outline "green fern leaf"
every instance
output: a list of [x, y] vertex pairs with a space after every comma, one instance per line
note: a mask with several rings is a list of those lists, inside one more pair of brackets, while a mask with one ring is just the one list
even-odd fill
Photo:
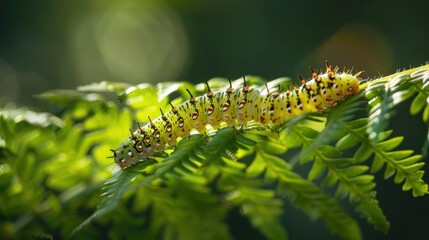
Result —
[[[371, 172], [374, 173], [378, 171], [386, 164], [386, 168], [384, 174], [384, 179], [391, 178], [396, 172], [395, 183], [402, 183], [405, 179], [407, 186], [402, 189], [413, 189], [413, 196], [422, 196], [427, 194], [428, 186], [422, 179], [417, 177], [423, 175], [423, 171], [419, 170], [423, 167], [424, 163], [419, 161], [423, 160], [421, 155], [414, 155], [410, 157], [414, 152], [407, 150], [402, 150], [392, 151], [397, 148], [403, 140], [402, 136], [388, 139], [392, 131], [381, 132], [379, 135], [380, 142], [373, 142], [366, 137], [366, 134], [362, 135], [362, 133], [366, 127], [365, 121], [360, 120], [347, 123], [343, 126], [349, 133], [343, 138], [350, 138], [350, 136], [360, 139], [361, 145], [353, 157], [360, 162], [362, 162], [370, 158], [371, 155], [374, 155], [373, 161], [371, 167]], [[345, 150], [354, 146], [356, 144], [345, 145], [340, 145], [341, 149]]]
[[[342, 153], [334, 148], [326, 145], [324, 145], [319, 148], [314, 150], [314, 157], [326, 165], [328, 171], [327, 180], [323, 183], [326, 185], [332, 185], [339, 182], [335, 195], [339, 198], [349, 197], [350, 202], [356, 206], [356, 210], [372, 224], [373, 224], [375, 228], [383, 232], [387, 232], [389, 228], [389, 224], [381, 209], [378, 204], [378, 202], [375, 198], [375, 193], [373, 190], [375, 186], [374, 177], [370, 174], [358, 176], [354, 176], [355, 169], [352, 171], [347, 172], [347, 167], [353, 162], [352, 159], [342, 158], [336, 158]], [[313, 138], [317, 137], [314, 133], [311, 136], [303, 134], [302, 127], [298, 125], [291, 130], [295, 135], [299, 137], [304, 147], [312, 144]], [[365, 166], [357, 166], [358, 170], [365, 168]]]
[[[427, 104], [425, 104], [429, 95], [429, 84], [427, 83], [429, 78], [429, 70], [424, 66], [420, 68], [413, 69], [387, 77], [370, 82], [362, 87], [365, 89], [365, 95], [371, 106], [369, 114], [369, 123], [368, 132], [371, 140], [378, 140], [376, 135], [386, 129], [388, 121], [392, 116], [394, 107], [400, 103], [408, 99], [417, 93], [417, 95], [412, 102], [410, 109], [411, 114], [416, 114], [422, 110], [427, 108]], [[427, 117], [425, 113], [423, 116], [424, 121], [427, 122]]]
[[258, 144], [256, 157], [247, 170], [250, 172], [254, 165], [259, 165], [259, 173], [265, 172], [266, 178], [277, 179], [278, 183], [278, 190], [279, 194], [285, 195], [295, 206], [301, 209], [305, 212], [313, 219], [322, 219], [326, 225], [333, 233], [341, 236], [346, 239], [361, 239], [361, 233], [358, 225], [346, 212], [335, 199], [326, 194], [318, 187], [309, 181], [303, 178], [292, 170], [292, 166], [283, 160], [272, 154], [278, 154], [278, 152], [272, 151], [273, 141]]
[[[103, 192], [101, 195], [103, 198], [97, 209], [92, 215], [73, 230], [72, 235], [73, 235], [79, 231], [85, 226], [95, 219], [101, 217], [106, 214], [112, 211], [119, 203], [123, 195], [128, 188], [131, 181], [134, 178], [140, 173], [136, 171], [128, 170], [119, 172], [106, 182], [103, 188]], [[154, 160], [149, 160], [137, 166], [139, 169], [143, 169], [148, 166], [155, 164], [157, 162]], [[132, 169], [137, 169], [136, 167]]]
[[[227, 193], [226, 200], [234, 206], [240, 206], [244, 215], [249, 217], [252, 224], [257, 228], [269, 239], [287, 239], [286, 232], [279, 222], [278, 219], [282, 213], [282, 201], [275, 197], [275, 192], [272, 190], [265, 190], [259, 189], [263, 182], [260, 180], [246, 177], [244, 170], [246, 165], [230, 159], [222, 153], [226, 150], [235, 153], [238, 149], [237, 142], [247, 142], [254, 146], [254, 141], [237, 132], [230, 128], [226, 128], [218, 131], [212, 140], [204, 147], [206, 154], [211, 161], [207, 164], [212, 168], [219, 169], [220, 178], [218, 184], [219, 190]], [[259, 138], [258, 136], [254, 136], [253, 139]], [[247, 137], [252, 133], [248, 132]]]

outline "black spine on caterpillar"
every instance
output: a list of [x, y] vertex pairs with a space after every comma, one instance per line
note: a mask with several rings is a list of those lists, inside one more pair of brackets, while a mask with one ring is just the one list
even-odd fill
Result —
[[310, 68], [312, 79], [308, 81], [301, 79], [302, 85], [286, 91], [263, 94], [247, 85], [246, 81], [243, 76], [244, 84], [242, 88], [232, 89], [232, 84], [224, 91], [212, 92], [207, 82], [207, 94], [195, 98], [189, 91], [190, 99], [176, 107], [172, 105], [172, 110], [165, 112], [161, 111], [161, 116], [153, 120], [149, 119], [149, 123], [143, 126], [138, 125], [138, 129], [132, 133], [116, 150], [112, 150], [116, 164], [122, 169], [126, 168], [159, 152], [164, 150], [166, 146], [175, 147], [177, 137], [185, 138], [189, 136], [193, 128], [203, 134], [206, 130], [206, 125], [210, 125], [217, 130], [223, 121], [229, 126], [242, 127], [250, 121], [256, 121], [266, 125], [270, 124], [278, 125], [295, 116], [308, 112], [319, 112], [334, 105], [339, 101], [359, 92], [359, 82], [358, 77], [361, 72], [354, 75], [350, 74], [345, 71], [338, 73], [326, 61], [326, 73], [320, 74]]

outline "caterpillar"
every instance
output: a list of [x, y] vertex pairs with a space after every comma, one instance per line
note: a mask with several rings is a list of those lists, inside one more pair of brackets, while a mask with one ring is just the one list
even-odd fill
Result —
[[126, 168], [152, 156], [157, 152], [161, 152], [167, 147], [174, 147], [178, 137], [185, 138], [189, 136], [192, 129], [196, 129], [199, 133], [205, 133], [206, 125], [210, 125], [217, 130], [224, 121], [228, 126], [243, 127], [250, 121], [256, 121], [266, 126], [269, 124], [278, 125], [295, 116], [309, 112], [321, 112], [350, 96], [359, 93], [359, 76], [362, 72], [353, 75], [345, 70], [339, 72], [326, 62], [326, 72], [319, 74], [310, 67], [312, 78], [307, 82], [300, 76], [302, 85], [283, 92], [278, 91], [263, 93], [247, 85], [245, 78], [243, 77], [244, 84], [241, 88], [233, 89], [231, 82], [226, 91], [212, 92], [206, 81], [207, 93], [201, 96], [195, 97], [187, 90], [191, 98], [176, 107], [170, 103], [172, 109], [164, 113], [161, 108], [161, 115], [157, 118], [142, 126], [137, 122], [138, 128], [134, 131], [130, 130], [130, 136], [116, 149], [111, 149], [115, 163], [122, 169]]

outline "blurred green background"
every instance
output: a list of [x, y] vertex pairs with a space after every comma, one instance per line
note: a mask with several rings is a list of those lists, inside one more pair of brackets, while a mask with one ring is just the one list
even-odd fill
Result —
[[69, 88], [82, 84], [103, 81], [122, 81], [134, 83], [185, 80], [198, 83], [216, 76], [236, 78], [244, 74], [260, 75], [267, 79], [283, 76], [309, 76], [308, 66], [321, 69], [326, 59], [334, 65], [366, 71], [364, 77], [375, 77], [392, 73], [399, 69], [424, 64], [428, 59], [429, 32], [427, 26], [429, 22], [428, 5], [425, 1], [355, 1], [346, 3], [342, 1], [224, 1], [171, 0], [167, 1], [51, 1], [47, 0], [37, 1], [3, 0], [0, 4], [0, 79], [2, 100], [31, 103], [31, 95], [53, 88]]
[[[119, 81], [133, 83], [175, 81], [184, 80], [199, 83], [216, 76], [236, 78], [245, 74], [259, 75], [268, 80], [283, 76], [309, 76], [308, 65], [322, 70], [326, 59], [334, 65], [365, 71], [363, 78], [371, 78], [388, 75], [402, 68], [415, 67], [426, 63], [429, 59], [429, 3], [425, 1], [322, 1], [239, 0], [235, 1], [174, 0], [156, 1], [116, 1], [88, 0], [64, 1], [44, 0], [38, 1], [4, 0], [0, 2], [0, 101], [2, 105], [12, 102], [20, 106], [30, 106], [37, 109], [44, 109], [43, 103], [35, 100], [34, 95], [50, 89], [73, 88], [79, 85], [102, 81]], [[362, 222], [364, 235], [379, 239], [416, 239], [427, 232], [429, 209], [429, 198], [413, 199], [410, 193], [405, 193], [389, 180], [378, 186], [378, 198], [393, 227], [388, 236], [374, 232], [370, 226]], [[285, 223], [292, 239], [316, 237], [320, 239], [332, 237], [321, 223], [312, 223], [303, 213], [287, 208]], [[425, 128], [418, 118], [401, 118], [401, 108], [392, 124], [398, 126], [396, 134], [405, 135], [407, 144], [404, 148], [414, 148], [418, 153], [425, 136], [414, 129]], [[243, 237], [247, 236], [246, 225], [236, 225]]]

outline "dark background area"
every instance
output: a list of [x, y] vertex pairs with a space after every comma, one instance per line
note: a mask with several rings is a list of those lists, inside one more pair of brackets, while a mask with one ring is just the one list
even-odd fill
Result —
[[[296, 78], [298, 74], [309, 77], [308, 66], [323, 70], [325, 60], [336, 66], [365, 71], [363, 78], [371, 78], [388, 75], [401, 69], [423, 65], [429, 60], [429, 4], [425, 1], [312, 1], [248, 0], [226, 1], [169, 0], [163, 1], [54, 1], [44, 0], [40, 1], [4, 0], [0, 2], [0, 103], [4, 105], [12, 102], [20, 106], [30, 106], [37, 109], [44, 109], [43, 103], [35, 100], [34, 95], [50, 89], [73, 88], [79, 85], [102, 81], [122, 81], [130, 83], [176, 81], [184, 80], [199, 83], [214, 77], [227, 77], [236, 78], [245, 74], [258, 75], [268, 80], [284, 76]], [[391, 230], [387, 236], [374, 231], [365, 221], [360, 221], [365, 239], [422, 239], [427, 233], [429, 210], [429, 201], [427, 197], [414, 199], [409, 192], [401, 192], [401, 186], [389, 181], [379, 181], [377, 187], [380, 204], [391, 223]], [[286, 212], [284, 220], [291, 239], [329, 239], [333, 238], [320, 222], [313, 223], [302, 213], [290, 207]], [[419, 152], [425, 137], [420, 117], [408, 117], [408, 106], [401, 106], [391, 124], [397, 135], [404, 135], [406, 144], [402, 148], [412, 148]], [[232, 221], [232, 225], [238, 236], [253, 238], [248, 225]], [[234, 215], [233, 220], [241, 217]]]

